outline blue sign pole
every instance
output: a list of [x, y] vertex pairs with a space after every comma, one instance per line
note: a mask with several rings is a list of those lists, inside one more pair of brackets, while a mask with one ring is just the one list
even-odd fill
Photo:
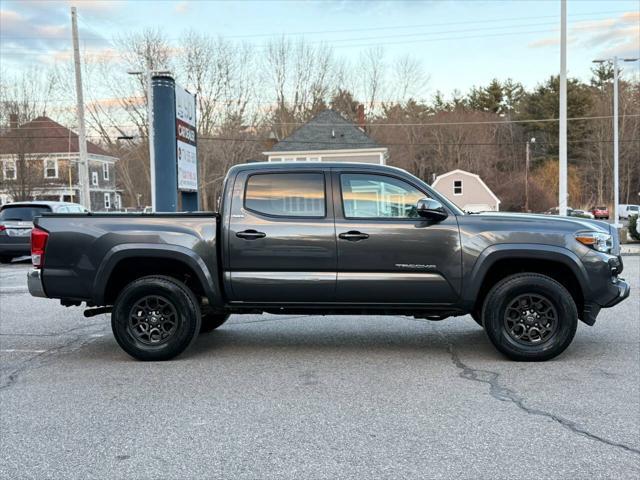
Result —
[[175, 81], [171, 76], [159, 75], [152, 78], [154, 120], [153, 120], [156, 176], [155, 175], [156, 195], [156, 212], [176, 212], [178, 203], [177, 180], [176, 130], [175, 91]]

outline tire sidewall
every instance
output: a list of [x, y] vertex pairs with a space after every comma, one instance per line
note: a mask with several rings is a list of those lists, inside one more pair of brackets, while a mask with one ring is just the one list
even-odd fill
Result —
[[[111, 317], [113, 333], [119, 345], [130, 355], [139, 360], [159, 361], [171, 359], [184, 351], [195, 338], [200, 328], [200, 314], [198, 306], [194, 301], [193, 295], [186, 287], [174, 281], [156, 277], [144, 278], [131, 283], [122, 291], [115, 302]], [[150, 295], [161, 296], [173, 305], [176, 310], [178, 318], [178, 323], [176, 331], [168, 341], [158, 345], [148, 345], [141, 342], [133, 336], [128, 327], [129, 315], [135, 303], [144, 297]]]
[[[483, 310], [484, 327], [490, 339], [496, 348], [514, 360], [531, 361], [547, 360], [556, 356], [563, 352], [571, 342], [575, 334], [577, 326], [577, 308], [569, 292], [561, 285], [550, 278], [539, 275], [520, 275], [505, 279], [494, 287], [487, 297]], [[504, 324], [504, 314], [507, 307], [516, 297], [523, 294], [535, 294], [544, 296], [551, 302], [556, 310], [558, 318], [558, 325], [556, 330], [549, 339], [539, 345], [525, 345], [518, 342], [510, 336]]]

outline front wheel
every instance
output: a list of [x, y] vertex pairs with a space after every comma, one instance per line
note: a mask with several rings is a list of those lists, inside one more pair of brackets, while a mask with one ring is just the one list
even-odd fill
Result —
[[123, 289], [114, 303], [111, 320], [113, 334], [121, 348], [134, 358], [145, 361], [157, 361], [168, 360], [175, 357], [184, 351], [196, 337], [201, 325], [201, 316], [198, 302], [192, 291], [183, 283], [170, 277], [160, 276], [149, 276], [133, 281]]
[[558, 282], [547, 276], [531, 273], [511, 275], [500, 281], [491, 289], [484, 302], [483, 311], [484, 328], [490, 340], [497, 349], [511, 359], [521, 361], [542, 361], [551, 359], [562, 353], [569, 345], [574, 338], [577, 327], [577, 307], [569, 292]]

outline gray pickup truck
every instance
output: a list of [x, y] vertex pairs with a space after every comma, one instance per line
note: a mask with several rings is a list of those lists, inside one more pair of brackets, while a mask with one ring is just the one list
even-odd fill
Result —
[[629, 296], [629, 285], [620, 277], [623, 267], [616, 230], [603, 222], [553, 216], [494, 213], [468, 215], [419, 179], [402, 170], [382, 165], [332, 163], [255, 163], [232, 167], [226, 176], [219, 213], [167, 214], [46, 214], [36, 219], [32, 237], [33, 270], [27, 275], [31, 295], [60, 299], [63, 306], [86, 304], [85, 316], [109, 312], [116, 341], [129, 355], [141, 360], [169, 360], [184, 351], [201, 331], [215, 330], [232, 314], [374, 314], [405, 315], [434, 320], [469, 314], [481, 325], [496, 348], [511, 359], [530, 361], [551, 359], [565, 350], [575, 335], [578, 319], [592, 326], [601, 308], [614, 306]]

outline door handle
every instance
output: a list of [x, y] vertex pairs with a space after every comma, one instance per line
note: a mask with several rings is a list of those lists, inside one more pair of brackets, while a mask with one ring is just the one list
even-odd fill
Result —
[[236, 236], [247, 240], [253, 240], [266, 237], [266, 233], [256, 231], [256, 230], [251, 229], [249, 230], [242, 231], [236, 233]]
[[352, 241], [356, 241], [363, 240], [369, 238], [368, 234], [357, 231], [347, 231], [349, 232], [341, 233], [338, 236], [338, 237], [345, 240]]

